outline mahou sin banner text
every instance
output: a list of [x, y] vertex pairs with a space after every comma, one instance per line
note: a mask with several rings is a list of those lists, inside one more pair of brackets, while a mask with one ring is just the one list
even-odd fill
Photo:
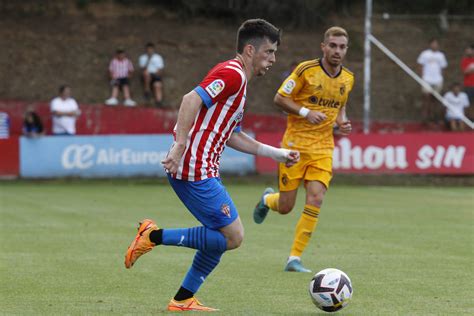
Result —
[[[474, 133], [427, 133], [405, 134], [371, 134], [367, 135], [357, 134], [348, 137], [336, 138], [333, 159], [333, 168], [336, 173], [382, 173], [433, 174], [474, 174]], [[264, 173], [276, 172], [278, 166], [265, 158], [258, 158], [257, 163], [257, 171]], [[278, 145], [281, 139], [281, 134], [266, 133], [258, 136], [260, 141]]]

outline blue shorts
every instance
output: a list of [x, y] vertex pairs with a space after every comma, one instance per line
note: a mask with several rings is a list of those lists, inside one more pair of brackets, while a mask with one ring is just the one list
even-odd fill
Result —
[[202, 223], [205, 227], [216, 230], [231, 224], [238, 216], [237, 210], [231, 198], [219, 178], [210, 178], [195, 182], [179, 180], [171, 177], [168, 173], [168, 178], [170, 183], [177, 195], [183, 203], [190, 211], [198, 221]]

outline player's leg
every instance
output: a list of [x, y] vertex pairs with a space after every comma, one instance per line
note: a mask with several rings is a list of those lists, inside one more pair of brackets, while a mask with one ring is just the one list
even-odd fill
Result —
[[[229, 195], [218, 179], [212, 179], [211, 182], [215, 184], [213, 192], [202, 200], [200, 208], [208, 207], [212, 211], [203, 213], [198, 211], [190, 205], [186, 205], [200, 222], [221, 234], [226, 242], [226, 249], [223, 251], [210, 251], [207, 249], [200, 249], [196, 254], [192, 264], [180, 288], [171, 302], [168, 307], [169, 310], [176, 310], [176, 306], [182, 304], [186, 304], [194, 299], [194, 295], [207, 277], [217, 266], [224, 251], [234, 249], [239, 247], [243, 239], [243, 226], [237, 212], [233, 202]], [[210, 191], [206, 188], [205, 191]]]
[[301, 256], [309, 242], [311, 237], [317, 226], [320, 209], [326, 191], [329, 186], [330, 181], [332, 177], [332, 158], [325, 156], [321, 157], [315, 156], [313, 160], [309, 165], [306, 171], [305, 178], [306, 199], [304, 208], [296, 226], [294, 238], [287, 264], [285, 271], [308, 272], [312, 272], [304, 267], [301, 262]]
[[[170, 310], [184, 310], [182, 307], [195, 300], [194, 295], [198, 290], [208, 276], [218, 264], [223, 253], [224, 252], [198, 250], [195, 256], [192, 264], [180, 288], [167, 308]], [[239, 247], [243, 239], [243, 226], [239, 217], [237, 217], [232, 223], [219, 229], [219, 230], [225, 237], [227, 241], [227, 250], [231, 250]]]
[[325, 185], [318, 181], [308, 181], [306, 184], [306, 200], [304, 209], [296, 226], [294, 239], [285, 271], [307, 272], [311, 272], [310, 270], [303, 267], [301, 263], [301, 257], [303, 252], [307, 246], [314, 231], [315, 231], [317, 224], [320, 210], [326, 189]]
[[297, 164], [289, 168], [284, 165], [286, 164], [279, 164], [279, 192], [274, 192], [273, 188], [266, 188], [256, 206], [254, 210], [253, 216], [255, 223], [259, 224], [263, 222], [267, 215], [270, 209], [281, 214], [288, 214], [293, 209], [297, 195], [297, 190], [305, 172], [306, 165], [303, 157]]

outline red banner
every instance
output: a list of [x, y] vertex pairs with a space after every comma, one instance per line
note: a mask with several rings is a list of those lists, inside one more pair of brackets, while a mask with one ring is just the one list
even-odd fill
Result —
[[19, 144], [18, 137], [11, 137], [8, 139], [0, 139], [0, 176], [19, 176]]
[[[383, 174], [394, 173], [417, 174], [474, 174], [474, 133], [467, 132], [465, 133], [440, 133], [372, 134], [367, 135], [357, 134], [337, 139], [333, 157], [333, 168], [336, 173], [362, 173]], [[262, 173], [276, 172], [278, 166], [267, 158], [257, 158], [257, 172]], [[257, 136], [260, 141], [278, 146], [282, 136], [280, 133], [266, 133]]]

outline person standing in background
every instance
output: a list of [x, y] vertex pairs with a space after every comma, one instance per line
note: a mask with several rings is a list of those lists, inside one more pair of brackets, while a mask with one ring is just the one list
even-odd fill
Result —
[[[439, 44], [437, 39], [434, 38], [429, 41], [429, 48], [420, 53], [417, 62], [420, 67], [420, 71], [422, 79], [431, 86], [432, 89], [441, 94], [443, 87], [443, 69], [447, 67], [447, 61], [444, 53], [439, 50]], [[436, 120], [436, 103], [434, 98], [431, 94], [429, 90], [423, 87], [422, 90], [423, 97], [422, 104], [422, 118], [424, 124], [433, 124]]]
[[51, 113], [52, 117], [52, 131], [53, 135], [76, 135], [76, 120], [80, 113], [79, 107], [75, 99], [71, 98], [71, 88], [67, 85], [61, 85], [59, 88], [59, 96], [55, 98], [51, 101], [50, 108]]
[[463, 73], [464, 79], [463, 83], [464, 85], [464, 90], [467, 94], [469, 98], [471, 105], [474, 101], [474, 44], [473, 44], [465, 48], [465, 53], [461, 61], [461, 69]]

